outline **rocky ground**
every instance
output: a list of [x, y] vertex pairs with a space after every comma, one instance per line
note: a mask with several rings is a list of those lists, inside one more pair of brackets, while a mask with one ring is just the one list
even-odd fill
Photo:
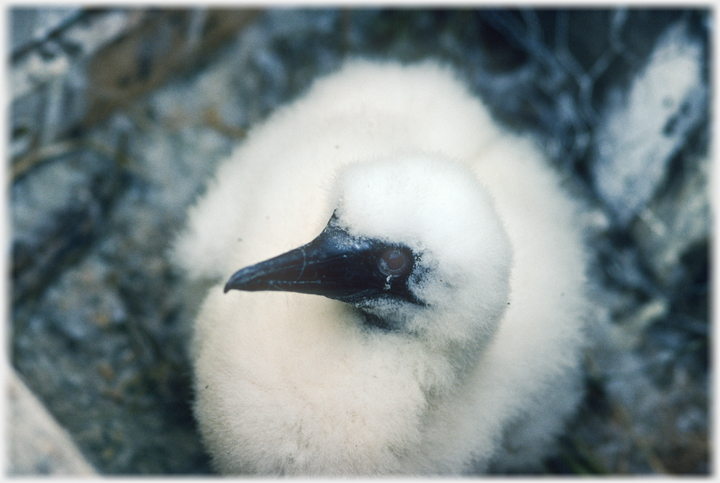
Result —
[[[548, 474], [706, 474], [710, 472], [709, 389], [709, 255], [710, 223], [709, 44], [712, 26], [708, 10], [490, 10], [276, 9], [264, 11], [14, 8], [9, 10], [10, 38], [9, 206], [11, 290], [8, 298], [10, 363], [9, 474], [76, 473], [127, 474], [206, 474], [212, 472], [192, 420], [187, 347], [194, 303], [179, 274], [169, 264], [165, 254], [190, 205], [221, 158], [276, 107], [302, 94], [316, 76], [335, 70], [347, 56], [360, 55], [409, 61], [433, 57], [451, 63], [509, 128], [535, 132], [572, 190], [587, 203], [593, 261], [590, 276], [599, 303], [598, 322], [587, 356], [587, 398], [563, 440], [561, 454], [546, 463]], [[78, 446], [75, 466], [63, 463], [53, 449], [70, 441]], [[38, 424], [58, 437], [34, 430]]]

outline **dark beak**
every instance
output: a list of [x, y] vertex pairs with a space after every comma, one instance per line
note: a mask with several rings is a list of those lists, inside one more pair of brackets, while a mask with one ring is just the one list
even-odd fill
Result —
[[[239, 270], [229, 280], [223, 289], [226, 293], [232, 289], [248, 291], [270, 290], [295, 292], [320, 295], [350, 303], [359, 303], [370, 298], [387, 297], [397, 297], [411, 301], [415, 301], [407, 286], [407, 280], [412, 270], [413, 258], [408, 249], [394, 247], [365, 238], [354, 237], [334, 225], [332, 221], [319, 236], [308, 244], [273, 258]], [[390, 273], [387, 268], [388, 257], [396, 256], [396, 250], [404, 250], [406, 266], [398, 268], [401, 262], [391, 260], [395, 265]]]

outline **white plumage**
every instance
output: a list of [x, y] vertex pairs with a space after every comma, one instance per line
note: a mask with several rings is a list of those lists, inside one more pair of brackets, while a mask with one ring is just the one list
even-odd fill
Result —
[[[197, 420], [216, 467], [225, 473], [316, 474], [424, 474], [535, 469], [581, 398], [579, 371], [587, 302], [584, 290], [584, 252], [576, 205], [562, 190], [558, 180], [531, 139], [512, 134], [495, 123], [484, 106], [447, 69], [430, 62], [413, 65], [351, 61], [338, 73], [317, 81], [305, 96], [280, 110], [250, 132], [246, 141], [220, 166], [215, 180], [189, 214], [188, 228], [175, 243], [174, 257], [191, 277], [216, 280], [197, 316], [193, 349]], [[234, 274], [227, 288], [303, 290], [313, 294], [282, 291], [223, 291], [223, 285], [237, 269], [266, 260], [310, 242], [322, 232], [341, 238], [333, 264], [349, 263], [358, 252], [357, 272], [314, 273], [312, 246], [295, 252], [280, 261], [258, 265]], [[329, 287], [351, 292], [323, 292]]]

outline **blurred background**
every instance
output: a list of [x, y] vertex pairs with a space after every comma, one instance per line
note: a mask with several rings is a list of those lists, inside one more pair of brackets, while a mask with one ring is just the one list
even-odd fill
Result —
[[188, 344], [195, 301], [189, 300], [181, 277], [166, 260], [166, 250], [184, 221], [186, 211], [224, 156], [278, 106], [303, 94], [315, 77], [335, 71], [348, 56], [414, 61], [432, 57], [450, 63], [507, 128], [537, 135], [571, 191], [587, 203], [592, 253], [590, 278], [600, 307], [585, 360], [587, 396], [561, 442], [561, 452], [546, 462], [550, 474], [706, 474], [710, 472], [709, 390], [709, 276], [710, 204], [709, 55], [713, 18], [710, 9], [378, 9], [196, 9], [15, 7], [7, 9], [8, 193], [10, 291], [8, 296], [7, 469], [8, 475], [83, 474], [147, 475], [212, 473], [192, 418]]

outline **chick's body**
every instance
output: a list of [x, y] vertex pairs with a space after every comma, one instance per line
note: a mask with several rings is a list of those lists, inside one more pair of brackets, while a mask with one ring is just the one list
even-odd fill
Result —
[[[495, 123], [483, 105], [449, 71], [431, 62], [410, 66], [354, 60], [336, 74], [318, 81], [304, 97], [283, 108], [254, 130], [221, 167], [205, 195], [190, 212], [188, 228], [175, 245], [175, 258], [191, 277], [217, 280], [198, 313], [192, 352], [195, 366], [196, 414], [204, 440], [218, 469], [227, 473], [308, 474], [423, 474], [536, 469], [580, 398], [579, 370], [586, 302], [584, 290], [584, 250], [575, 206], [531, 139], [515, 135]], [[222, 291], [222, 284], [235, 269], [270, 258], [306, 243], [320, 233], [332, 214], [354, 239], [400, 243], [416, 254], [415, 269], [423, 272], [406, 282], [423, 303], [397, 303], [385, 298], [358, 305], [304, 293]], [[373, 317], [393, 322], [381, 329], [368, 322]]]

